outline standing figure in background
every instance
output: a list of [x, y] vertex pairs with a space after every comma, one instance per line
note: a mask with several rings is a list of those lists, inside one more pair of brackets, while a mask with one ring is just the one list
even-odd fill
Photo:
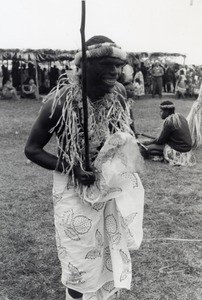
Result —
[[162, 67], [161, 67], [159, 62], [157, 60], [152, 68], [151, 72], [152, 78], [152, 98], [154, 98], [157, 93], [159, 96], [159, 98], [162, 98], [162, 91], [163, 79], [164, 71]]
[[173, 92], [175, 95], [176, 84], [177, 78], [178, 80], [180, 65], [176, 63], [174, 65], [173, 63], [172, 70], [174, 74], [173, 79]]
[[55, 87], [57, 84], [58, 79], [60, 74], [59, 73], [59, 69], [54, 65], [55, 66], [51, 67], [50, 72], [50, 87], [51, 89]]
[[12, 63], [12, 68], [11, 72], [12, 80], [13, 85], [18, 92], [20, 89], [20, 83], [21, 85], [20, 78], [20, 70], [19, 68], [20, 64], [18, 60], [13, 60]]
[[50, 86], [49, 73], [47, 69], [45, 68], [44, 67], [41, 73], [41, 82], [40, 93], [43, 94], [48, 94], [48, 93], [50, 90]]
[[149, 65], [147, 68], [147, 75], [145, 81], [145, 93], [148, 94], [152, 94], [152, 74], [151, 76], [152, 65]]
[[[175, 74], [171, 66], [167, 66], [165, 70], [166, 76], [166, 92], [171, 93], [174, 89], [175, 88], [173, 84], [174, 80]], [[172, 87], [172, 85], [173, 86], [173, 90]]]
[[184, 100], [185, 96], [185, 95], [187, 87], [187, 79], [184, 73], [184, 71], [182, 68], [179, 73], [179, 74], [178, 78], [176, 82], [176, 86], [175, 91], [177, 99], [180, 99], [182, 97]]
[[27, 67], [25, 63], [22, 63], [21, 66], [20, 71], [21, 81], [20, 79], [21, 91], [22, 89], [22, 85], [24, 84], [28, 84], [29, 80], [28, 68]]
[[29, 62], [28, 65], [28, 77], [31, 78], [36, 78], [36, 72], [35, 67], [33, 63]]
[[136, 73], [134, 77], [134, 84], [135, 92], [134, 90], [135, 96], [138, 99], [140, 99], [141, 96], [145, 95], [144, 79], [143, 74], [139, 66], [137, 66], [136, 69]]
[[10, 75], [8, 69], [5, 65], [2, 65], [2, 78], [3, 76], [2, 81], [2, 86], [4, 86], [7, 81], [10, 80]]

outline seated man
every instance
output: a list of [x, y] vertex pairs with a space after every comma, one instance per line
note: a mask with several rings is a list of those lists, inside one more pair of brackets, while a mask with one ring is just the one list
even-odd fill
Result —
[[17, 100], [18, 100], [18, 97], [16, 89], [12, 86], [12, 84], [10, 80], [7, 80], [3, 87], [2, 92], [2, 98], [5, 99], [12, 100], [10, 99]]
[[173, 165], [191, 165], [195, 163], [193, 155], [190, 151], [192, 148], [192, 143], [191, 136], [189, 128], [188, 123], [184, 116], [175, 112], [175, 108], [173, 102], [169, 101], [165, 101], [160, 104], [160, 114], [162, 119], [164, 120], [163, 127], [159, 136], [159, 137], [151, 141], [147, 141], [143, 143], [143, 146], [141, 150], [142, 155], [146, 158], [150, 157], [154, 160], [164, 160], [168, 162]]
[[21, 97], [24, 98], [34, 99], [38, 98], [37, 91], [37, 86], [35, 84], [33, 79], [31, 79], [30, 78], [29, 83], [28, 85], [22, 85], [22, 92]]

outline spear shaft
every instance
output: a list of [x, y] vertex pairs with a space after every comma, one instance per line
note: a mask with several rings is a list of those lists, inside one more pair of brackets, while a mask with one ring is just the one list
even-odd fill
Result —
[[85, 36], [85, 25], [86, 13], [86, 9], [85, 0], [82, 0], [82, 7], [81, 14], [82, 12], [81, 21], [81, 26], [80, 31], [81, 35], [82, 53], [82, 92], [83, 112], [83, 124], [84, 134], [85, 154], [85, 167], [86, 171], [90, 171], [89, 154], [89, 147], [88, 128], [88, 114], [87, 95], [87, 85], [86, 66], [86, 55]]
[[143, 136], [151, 139], [155, 139], [155, 137], [142, 133], [137, 133], [139, 132], [136, 133], [135, 131], [135, 135], [139, 136]]

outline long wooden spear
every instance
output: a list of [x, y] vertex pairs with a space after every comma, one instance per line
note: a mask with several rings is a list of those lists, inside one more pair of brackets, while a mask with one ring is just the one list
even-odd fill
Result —
[[82, 5], [81, 14], [82, 12], [81, 19], [81, 26], [80, 31], [81, 35], [82, 53], [82, 92], [83, 112], [83, 123], [84, 133], [85, 153], [85, 167], [86, 171], [90, 171], [89, 154], [89, 147], [88, 128], [88, 114], [87, 95], [87, 85], [86, 66], [86, 55], [85, 36], [85, 29], [86, 9], [85, 0], [80, 1]]
[[135, 132], [135, 135], [138, 136], [143, 136], [151, 139], [155, 139], [155, 137], [142, 133]]

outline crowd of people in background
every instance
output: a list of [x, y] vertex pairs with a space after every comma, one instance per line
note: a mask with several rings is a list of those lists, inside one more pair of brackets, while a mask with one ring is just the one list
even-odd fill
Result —
[[[189, 97], [194, 99], [198, 96], [200, 85], [202, 81], [202, 66], [185, 66], [175, 63], [166, 64], [156, 60], [147, 65], [139, 60], [139, 63], [127, 63], [124, 67], [119, 79], [119, 80], [126, 88], [128, 97], [135, 100], [140, 99], [149, 94], [154, 98], [156, 95], [160, 98], [162, 97], [162, 93], [171, 93], [175, 95], [177, 99]], [[12, 63], [12, 67], [9, 71], [8, 67], [3, 64], [1, 68], [2, 80], [2, 89], [0, 93], [2, 99], [37, 98], [41, 95], [46, 95], [55, 87], [61, 74], [67, 74], [72, 71], [71, 67], [68, 64], [60, 68], [59, 68], [54, 64], [48, 67], [37, 66], [37, 79], [35, 66], [32, 62], [24, 63], [13, 60]]]
[[39, 95], [45, 95], [49, 93], [53, 87], [55, 87], [59, 78], [61, 74], [65, 73], [69, 70], [71, 70], [68, 65], [62, 68], [58, 68], [55, 64], [50, 67], [45, 67], [37, 66], [37, 77], [36, 74], [36, 69], [34, 64], [30, 62], [26, 63], [22, 63], [14, 60], [10, 69], [4, 63], [1, 68], [1, 74], [2, 80], [1, 85], [2, 87], [0, 93], [1, 99], [16, 99], [23, 98], [38, 99]]
[[175, 63], [171, 64], [164, 64], [159, 61], [154, 61], [153, 63], [146, 67], [143, 62], [137, 65], [132, 66], [127, 64], [124, 68], [121, 76], [120, 77], [120, 82], [125, 86], [128, 93], [128, 97], [135, 99], [141, 99], [145, 95], [150, 94], [154, 98], [157, 94], [161, 98], [163, 93], [171, 93], [175, 95], [177, 99], [184, 98], [197, 98], [202, 80], [202, 66], [183, 66], [179, 64]]

